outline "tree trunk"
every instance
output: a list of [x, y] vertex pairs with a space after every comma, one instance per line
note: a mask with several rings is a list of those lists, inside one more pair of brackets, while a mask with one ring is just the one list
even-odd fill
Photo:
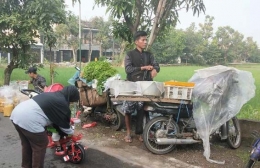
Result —
[[11, 77], [11, 76], [13, 69], [17, 68], [17, 65], [14, 65], [14, 64], [13, 60], [12, 60], [9, 65], [8, 65], [4, 71], [4, 85], [9, 85]]
[[91, 62], [92, 53], [92, 49], [89, 50], [89, 55], [88, 62]]
[[123, 55], [125, 50], [126, 44], [126, 42], [122, 42], [120, 47], [121, 49], [120, 48], [120, 53], [119, 57], [122, 58], [123, 58], [120, 66], [123, 67], [124, 67], [124, 56]]
[[76, 54], [76, 50], [74, 49], [72, 49], [73, 58], [73, 62], [76, 63], [77, 61]]
[[166, 4], [166, 0], [160, 0], [158, 4], [158, 5], [155, 18], [154, 21], [154, 22], [151, 32], [148, 43], [147, 48], [148, 50], [149, 48], [152, 44], [154, 41], [156, 37], [155, 34], [157, 28], [158, 30], [158, 26], [161, 19], [163, 15], [164, 9]]
[[9, 85], [12, 71], [13, 70], [7, 67], [4, 71], [4, 85]]
[[60, 51], [60, 62], [63, 62], [63, 51]]
[[88, 62], [92, 61], [91, 60], [92, 50], [93, 39], [92, 30], [90, 30], [90, 35], [89, 48], [89, 53]]
[[100, 48], [100, 52], [99, 57], [102, 57], [103, 56], [102, 49], [102, 43], [101, 41]]
[[224, 58], [225, 65], [227, 65], [227, 53], [225, 53]]
[[50, 70], [51, 84], [55, 83], [54, 82], [55, 69], [53, 68], [55, 68], [55, 64], [54, 63], [50, 63]]
[[54, 59], [53, 63], [57, 63], [57, 52], [58, 51], [54, 50]]

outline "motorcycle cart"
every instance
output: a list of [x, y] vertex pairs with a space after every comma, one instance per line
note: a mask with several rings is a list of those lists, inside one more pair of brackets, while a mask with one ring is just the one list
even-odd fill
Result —
[[109, 95], [109, 91], [103, 92], [103, 94], [99, 95], [96, 89], [94, 89], [83, 82], [79, 80], [77, 82], [77, 87], [79, 88], [80, 98], [80, 104], [82, 107], [83, 114], [86, 122], [87, 118], [92, 117], [96, 120], [100, 120], [104, 123], [110, 125], [113, 130], [120, 130], [124, 123], [124, 116], [120, 113], [116, 107], [119, 103], [113, 103], [110, 98]]
[[[165, 83], [164, 93], [160, 96], [136, 95], [118, 95], [110, 99], [113, 101], [141, 101], [146, 102], [144, 109], [151, 114], [150, 119], [151, 119], [146, 125], [143, 133], [144, 143], [148, 150], [156, 154], [165, 154], [171, 152], [177, 144], [183, 144], [204, 143], [200, 133], [198, 127], [201, 123], [195, 125], [196, 120], [194, 120], [194, 102], [191, 101], [191, 97], [193, 93], [193, 86], [190, 86], [190, 82], [186, 83], [186, 87], [184, 82], [171, 82]], [[214, 113], [209, 113], [208, 118], [212, 117], [214, 120], [214, 114], [217, 119], [211, 123], [217, 124], [216, 128], [209, 130], [208, 138], [213, 134], [219, 135], [222, 140], [226, 140], [230, 147], [235, 149], [239, 147], [241, 143], [241, 133], [238, 120], [234, 115], [226, 116], [225, 113], [214, 111]], [[215, 90], [203, 97], [206, 101], [200, 102], [195, 101], [195, 109], [199, 106], [207, 106], [207, 103], [212, 105], [209, 99], [206, 99], [209, 94], [214, 100], [213, 105], [216, 104], [216, 109], [223, 110], [217, 106], [219, 102], [227, 101], [228, 95], [226, 94], [216, 94]], [[222, 77], [217, 79], [223, 79], [222, 83], [222, 88], [217, 88], [229, 92], [228, 88], [223, 86], [232, 86], [234, 81]], [[230, 78], [229, 74], [234, 74], [229, 71], [225, 74], [221, 74]], [[211, 83], [214, 79], [209, 79]], [[205, 117], [200, 119], [205, 121]], [[212, 92], [214, 96], [210, 95]], [[198, 95], [202, 95], [195, 93]]]

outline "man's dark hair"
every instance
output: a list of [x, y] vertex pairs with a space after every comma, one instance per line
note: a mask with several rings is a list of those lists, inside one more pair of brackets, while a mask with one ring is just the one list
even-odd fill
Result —
[[27, 73], [32, 73], [37, 74], [37, 68], [35, 67], [31, 67], [24, 73], [29, 74]]
[[147, 33], [144, 31], [138, 31], [134, 34], [133, 39], [134, 37], [134, 41], [138, 40], [139, 38], [143, 36], [147, 36]]

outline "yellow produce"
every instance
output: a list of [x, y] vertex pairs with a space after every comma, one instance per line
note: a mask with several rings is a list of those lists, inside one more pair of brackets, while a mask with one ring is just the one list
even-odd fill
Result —
[[0, 112], [3, 112], [4, 103], [4, 99], [2, 98], [0, 98]]
[[14, 107], [13, 104], [6, 104], [8, 105], [4, 105], [3, 111], [4, 113], [5, 118], [6, 117], [10, 117], [11, 115], [11, 113]]

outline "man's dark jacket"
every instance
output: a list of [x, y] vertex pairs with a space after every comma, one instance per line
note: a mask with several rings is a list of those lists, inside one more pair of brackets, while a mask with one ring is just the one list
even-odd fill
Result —
[[152, 65], [155, 70], [156, 68], [157, 74], [160, 70], [159, 64], [155, 61], [154, 57], [151, 53], [146, 51], [140, 52], [139, 50], [135, 49], [134, 50], [127, 52], [127, 54], [125, 58], [125, 70], [127, 74], [127, 80], [132, 81], [152, 81], [151, 74], [150, 76], [150, 71], [144, 70], [142, 72], [141, 67], [144, 66]]

